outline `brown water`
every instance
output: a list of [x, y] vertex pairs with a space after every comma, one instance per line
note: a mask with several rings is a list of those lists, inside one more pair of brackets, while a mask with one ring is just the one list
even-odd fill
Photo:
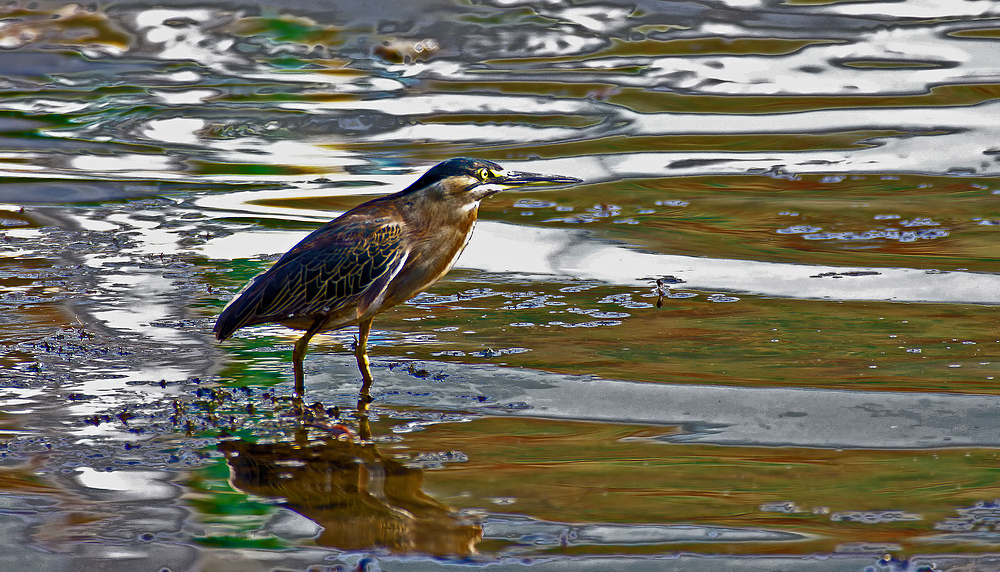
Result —
[[[308, 3], [198, 7], [120, 3], [104, 8], [42, 3], [0, 8], [0, 522], [0, 568], [24, 570], [433, 570], [488, 564], [498, 569], [670, 570], [999, 570], [998, 406], [1000, 174], [997, 167], [997, 8], [991, 3], [792, 2], [780, 4], [722, 3], [371, 3], [320, 8]], [[218, 311], [243, 284], [313, 228], [366, 199], [403, 188], [435, 162], [460, 155], [488, 158], [514, 169], [578, 176], [584, 184], [556, 190], [500, 194], [482, 205], [477, 233], [453, 271], [430, 291], [376, 319], [369, 346], [377, 385], [370, 426], [352, 412], [360, 377], [351, 355], [352, 329], [315, 337], [305, 364], [309, 401], [319, 401], [329, 420], [306, 428], [289, 415], [292, 331], [276, 326], [249, 327], [221, 345], [210, 334]]]

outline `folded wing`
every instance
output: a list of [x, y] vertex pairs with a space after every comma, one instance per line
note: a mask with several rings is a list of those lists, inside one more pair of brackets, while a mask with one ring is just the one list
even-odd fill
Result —
[[255, 278], [227, 305], [216, 322], [214, 331], [219, 341], [228, 338], [235, 330], [248, 325], [333, 314], [357, 305], [362, 313], [378, 297], [405, 262], [407, 253], [401, 246], [402, 228], [391, 220], [373, 224], [371, 220], [354, 222], [338, 219], [311, 233], [266, 271]]

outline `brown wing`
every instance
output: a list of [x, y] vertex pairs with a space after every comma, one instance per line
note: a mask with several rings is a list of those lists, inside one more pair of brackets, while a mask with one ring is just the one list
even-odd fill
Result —
[[407, 253], [401, 246], [402, 230], [398, 224], [388, 221], [337, 219], [314, 231], [278, 260], [271, 268], [254, 278], [225, 308], [215, 324], [214, 332], [221, 341], [243, 326], [332, 313], [360, 302], [366, 308], [386, 286], [405, 261]]

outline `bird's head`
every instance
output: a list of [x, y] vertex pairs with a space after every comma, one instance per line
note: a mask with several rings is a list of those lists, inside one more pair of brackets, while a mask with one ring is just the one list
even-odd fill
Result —
[[572, 177], [510, 171], [491, 161], [460, 157], [447, 160], [433, 167], [400, 194], [421, 193], [433, 195], [429, 198], [473, 206], [483, 199], [503, 190], [517, 187], [558, 185], [578, 183], [582, 180]]

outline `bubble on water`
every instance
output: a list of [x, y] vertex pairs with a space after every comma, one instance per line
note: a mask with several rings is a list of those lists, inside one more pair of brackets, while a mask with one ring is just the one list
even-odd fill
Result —
[[852, 241], [868, 241], [881, 239], [892, 240], [904, 243], [948, 237], [951, 233], [946, 229], [934, 229], [910, 231], [905, 231], [889, 228], [890, 229], [872, 230], [861, 232], [831, 232], [804, 234], [803, 238], [807, 240], [829, 240]]
[[660, 206], [665, 206], [684, 207], [691, 204], [687, 201], [671, 199], [669, 200], [656, 200], [653, 204]]
[[907, 512], [900, 510], [885, 510], [881, 511], [843, 511], [834, 513], [829, 517], [833, 522], [853, 522], [867, 524], [879, 524], [903, 521], [914, 521], [923, 520], [922, 515]]
[[500, 356], [524, 353], [531, 351], [530, 349], [518, 347], [501, 349], [487, 348], [480, 351], [470, 352], [469, 355], [479, 357], [487, 358], [487, 359]]
[[920, 348], [907, 348], [906, 351], [908, 353], [922, 353], [922, 349]]
[[589, 208], [588, 210], [596, 217], [603, 218], [618, 216], [622, 210], [622, 206], [611, 204], [604, 204], [602, 203]]
[[805, 225], [797, 225], [793, 226], [776, 230], [777, 233], [782, 234], [799, 234], [814, 233], [823, 229], [821, 227], [817, 227]]
[[624, 293], [622, 294], [618, 294], [606, 296], [597, 302], [603, 304], [613, 303], [625, 308], [630, 308], [634, 309], [639, 308], [648, 308], [653, 306], [653, 304], [645, 302], [639, 302], [632, 300], [632, 293]]
[[407, 302], [408, 305], [420, 306], [423, 305], [435, 305], [455, 303], [460, 301], [501, 295], [503, 293], [487, 288], [477, 288], [464, 291], [458, 294], [450, 295], [442, 295], [426, 293], [421, 293]]
[[596, 222], [598, 218], [591, 214], [581, 214], [572, 216], [551, 218], [543, 220], [542, 222], [561, 222], [573, 224], [583, 224]]
[[823, 177], [820, 181], [822, 183], [837, 183], [842, 182], [845, 178], [845, 176], [837, 175], [835, 176], [827, 176]]
[[882, 214], [880, 215], [875, 215], [872, 217], [876, 220], [889, 220], [900, 219], [901, 217], [900, 215], [892, 214]]
[[551, 208], [557, 206], [555, 202], [531, 199], [520, 199], [511, 206], [518, 208], [533, 209], [540, 208]]
[[928, 218], [913, 218], [915, 219], [902, 221], [898, 224], [905, 227], [928, 226], [939, 226], [940, 224]]
[[558, 321], [549, 322], [549, 325], [555, 326], [559, 326], [567, 328], [594, 328], [608, 326], [617, 326], [622, 324], [622, 321], [614, 320], [596, 320], [585, 322], [572, 324], [564, 322]]
[[597, 286], [593, 284], [588, 284], [586, 285], [569, 286], [558, 289], [560, 292], [564, 292], [568, 293], [579, 292], [591, 289]]
[[794, 211], [782, 211], [777, 214], [780, 216], [799, 216], [799, 213]]
[[997, 530], [1000, 525], [1000, 501], [986, 502], [979, 501], [973, 507], [955, 509], [959, 516], [949, 517], [944, 520], [934, 524], [934, 529], [953, 532], [966, 532], [985, 529]]
[[[833, 552], [841, 553], [845, 552], [852, 553], [885, 553], [903, 550], [902, 546], [897, 544], [872, 542], [862, 542], [849, 542], [836, 545]], [[876, 567], [869, 566], [864, 570], [874, 572], [876, 572]], [[880, 570], [886, 570], [883, 566]]]
[[695, 297], [699, 294], [688, 292], [677, 292], [671, 291], [665, 296], [668, 298], [678, 299], [682, 299]]
[[739, 302], [740, 298], [733, 296], [729, 296], [721, 294], [713, 294], [706, 299], [711, 302], [722, 303], [726, 303]]
[[793, 501], [776, 501], [774, 502], [769, 502], [763, 503], [759, 506], [759, 510], [763, 512], [770, 512], [793, 513], [802, 511]]
[[536, 295], [532, 293], [529, 297], [521, 299], [515, 303], [502, 306], [501, 309], [508, 310], [533, 309], [549, 306], [565, 306], [567, 303], [556, 300], [556, 298], [561, 298], [564, 296], [552, 295]]
[[570, 308], [566, 310], [572, 313], [586, 315], [591, 317], [603, 319], [616, 318], [626, 318], [631, 316], [630, 314], [622, 312], [606, 312], [595, 309]]

